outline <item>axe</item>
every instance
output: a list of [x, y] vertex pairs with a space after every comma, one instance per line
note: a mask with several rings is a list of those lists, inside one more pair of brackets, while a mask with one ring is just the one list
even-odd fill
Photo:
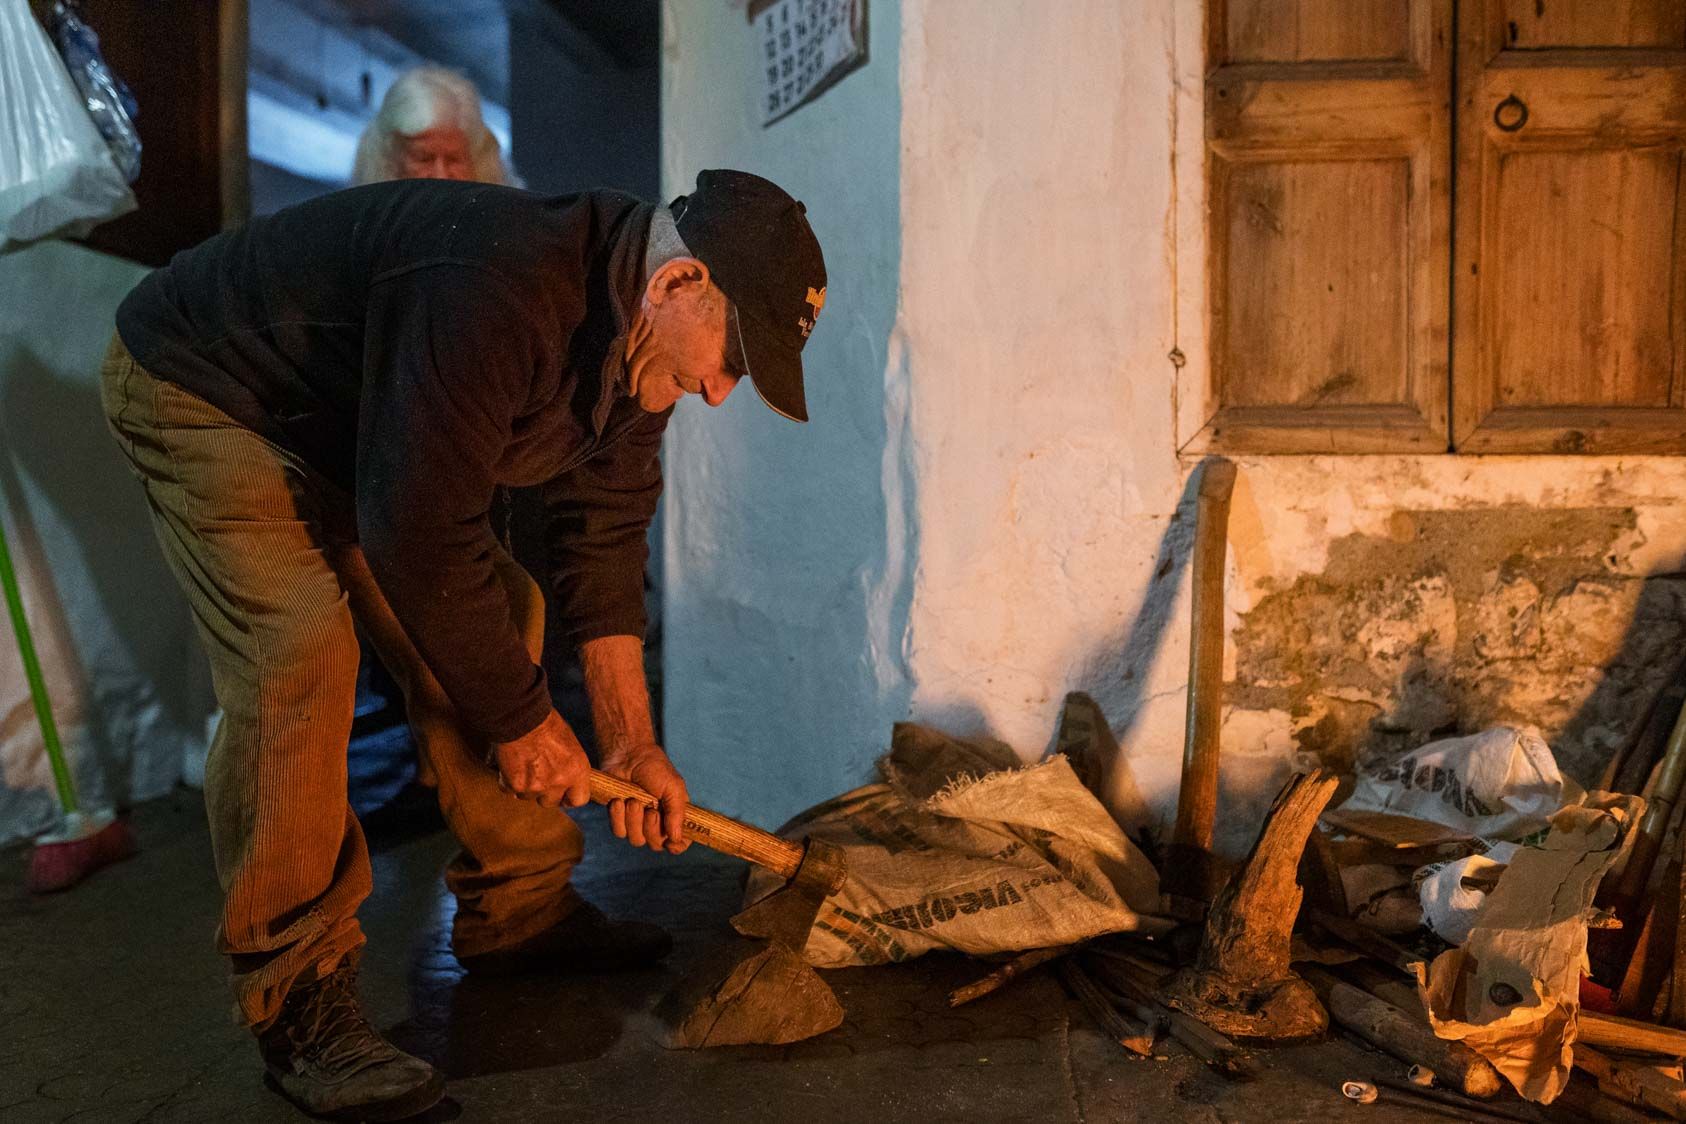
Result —
[[[847, 875], [845, 853], [840, 847], [819, 839], [793, 842], [693, 804], [688, 806], [683, 821], [686, 837], [715, 851], [755, 863], [782, 878], [785, 885], [731, 917], [732, 928], [748, 940], [708, 958], [664, 999], [657, 1010], [671, 1025], [674, 1045], [691, 1046], [790, 1042], [822, 1033], [840, 1024], [843, 1012], [830, 989], [801, 954], [825, 898], [840, 889]], [[589, 777], [593, 802], [627, 799], [649, 809], [659, 806], [655, 797], [641, 787], [594, 769]]]

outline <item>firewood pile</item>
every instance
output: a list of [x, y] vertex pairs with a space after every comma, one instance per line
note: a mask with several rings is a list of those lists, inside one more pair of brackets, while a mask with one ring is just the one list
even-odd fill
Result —
[[[1590, 793], [1558, 775], [1548, 748], [1533, 730], [1504, 728], [1425, 747], [1347, 778], [1320, 771], [1293, 777], [1279, 795], [1245, 861], [1228, 868], [1212, 848], [1217, 799], [1224, 532], [1233, 468], [1218, 460], [1204, 470], [1192, 559], [1193, 615], [1187, 737], [1175, 835], [1154, 853], [1167, 912], [1181, 923], [1166, 936], [1113, 934], [1075, 946], [1025, 951], [949, 997], [953, 1005], [971, 1002], [1048, 963], [1095, 1022], [1129, 1054], [1150, 1058], [1180, 1046], [1231, 1079], [1251, 1077], [1261, 1045], [1345, 1035], [1388, 1056], [1339, 1091], [1355, 1104], [1391, 1103], [1467, 1120], [1686, 1118], [1686, 804], [1679, 799], [1686, 776], [1686, 658]], [[1079, 701], [1092, 727], [1098, 707], [1080, 695]], [[1099, 775], [1093, 762], [1074, 761], [1081, 776]]]
[[[1341, 1090], [1352, 1102], [1407, 1105], [1468, 1120], [1565, 1118], [1561, 1108], [1597, 1120], [1686, 1119], [1686, 1023], [1674, 1011], [1686, 998], [1686, 927], [1681, 926], [1681, 826], [1631, 814], [1638, 800], [1612, 801], [1591, 793], [1587, 804], [1567, 806], [1546, 832], [1492, 880], [1466, 945], [1453, 946], [1425, 926], [1384, 933], [1339, 897], [1341, 859], [1373, 858], [1378, 848], [1395, 848], [1411, 863], [1424, 857], [1412, 848], [1351, 835], [1351, 826], [1369, 821], [1327, 807], [1341, 783], [1329, 772], [1295, 776], [1278, 797], [1253, 849], [1204, 908], [1183, 900], [1184, 924], [1167, 936], [1112, 935], [1070, 947], [1030, 949], [950, 995], [951, 1005], [972, 1002], [1048, 964], [1100, 1029], [1131, 1055], [1156, 1058], [1180, 1047], [1232, 1080], [1253, 1077], [1260, 1047], [1343, 1035], [1388, 1056]], [[1163, 864], [1168, 900], [1175, 900], [1176, 869]], [[1456, 852], [1442, 840], [1431, 851], [1438, 858]], [[1646, 826], [1663, 833], [1656, 847], [1646, 842]], [[1589, 870], [1595, 877], [1577, 882], [1572, 872]]]

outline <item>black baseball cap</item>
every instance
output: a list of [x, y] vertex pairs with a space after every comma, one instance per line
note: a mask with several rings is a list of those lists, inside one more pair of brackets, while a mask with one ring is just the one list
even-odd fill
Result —
[[727, 331], [736, 331], [747, 371], [759, 395], [773, 410], [795, 421], [807, 422], [801, 352], [825, 302], [826, 271], [820, 246], [807, 220], [804, 205], [767, 179], [737, 170], [706, 170], [699, 173], [695, 190], [670, 204], [680, 236], [690, 253], [707, 265], [715, 283], [735, 307]]

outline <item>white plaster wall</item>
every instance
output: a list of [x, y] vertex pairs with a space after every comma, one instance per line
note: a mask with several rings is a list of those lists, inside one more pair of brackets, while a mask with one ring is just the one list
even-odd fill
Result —
[[[832, 297], [809, 354], [820, 396], [810, 432], [792, 434], [747, 396], [720, 419], [683, 414], [670, 441], [669, 740], [697, 790], [766, 823], [859, 781], [892, 720], [909, 716], [958, 732], [992, 732], [1030, 759], [1047, 751], [1065, 692], [1084, 689], [1099, 701], [1124, 749], [1106, 779], [1115, 813], [1132, 825], [1168, 826], [1176, 796], [1185, 710], [1191, 461], [1175, 453], [1210, 410], [1189, 388], [1204, 385], [1204, 190], [1200, 117], [1202, 0], [910, 0], [898, 6], [876, 2], [870, 67], [772, 131], [748, 121], [742, 14], [669, 3], [664, 136], [668, 193], [709, 151], [803, 185], [832, 266]], [[1395, 512], [1465, 510], [1521, 504], [1548, 509], [1633, 507], [1638, 528], [1598, 569], [1625, 577], [1679, 573], [1686, 553], [1686, 460], [1481, 457], [1245, 457], [1233, 507], [1227, 607], [1231, 626], [1267, 592], [1319, 572], [1343, 535], [1384, 533]], [[1242, 849], [1296, 757], [1297, 718], [1284, 712], [1233, 711], [1225, 725], [1220, 843]]]
[[908, 688], [903, 643], [913, 549], [909, 542], [905, 361], [894, 332], [900, 255], [900, 4], [873, 0], [868, 63], [815, 102], [764, 130], [755, 108], [760, 47], [741, 5], [670, 0], [663, 6], [663, 199], [689, 191], [700, 168], [741, 168], [772, 178], [805, 203], [829, 265], [828, 303], [805, 353], [811, 423], [801, 427], [775, 415], [745, 385], [718, 411], [692, 400], [679, 407], [665, 443], [667, 478], [664, 596], [664, 735], [697, 800], [769, 825], [861, 781], [888, 741], [889, 723], [905, 713]]
[[[151, 532], [145, 501], [106, 429], [98, 400], [98, 371], [112, 328], [113, 310], [145, 268], [69, 244], [50, 242], [0, 257], [0, 508], [55, 712], [85, 803], [126, 802], [162, 794], [181, 778], [184, 754], [203, 751], [205, 721], [211, 705], [205, 663], [192, 636], [191, 619]], [[52, 824], [57, 812], [51, 778], [9, 620], [0, 614], [0, 844]]]
[[[1088, 689], [1121, 733], [1180, 720], [1184, 631], [1164, 619], [1171, 606], [1152, 600], [1155, 573], [1182, 531], [1170, 521], [1183, 487], [1174, 447], [1173, 369], [1166, 357], [1174, 345], [1171, 15], [1169, 3], [992, 1], [986, 8], [951, 0], [910, 5], [904, 17], [904, 314], [912, 380], [920, 549], [910, 639], [915, 716], [961, 731], [989, 731], [1032, 758], [1047, 750], [1065, 691]], [[1145, 755], [1134, 781], [1152, 795], [1165, 787], [1158, 755]]]

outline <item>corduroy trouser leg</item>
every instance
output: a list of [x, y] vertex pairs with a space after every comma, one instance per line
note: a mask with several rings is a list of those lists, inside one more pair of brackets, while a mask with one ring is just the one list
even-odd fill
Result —
[[[334, 562], [350, 595], [353, 613], [405, 695], [409, 723], [420, 751], [422, 780], [435, 788], [448, 826], [462, 847], [445, 872], [446, 884], [458, 900], [451, 945], [458, 956], [473, 956], [519, 943], [560, 921], [579, 901], [568, 880], [584, 849], [581, 833], [568, 814], [518, 799], [504, 790], [487, 762], [490, 746], [464, 728], [438, 683], [405, 634], [373, 580], [360, 549], [340, 552]], [[524, 568], [507, 554], [494, 559], [498, 575], [510, 593], [513, 613], [535, 662], [543, 649], [544, 605], [541, 591]]]
[[[231, 960], [238, 1015], [257, 1030], [272, 1021], [294, 980], [327, 971], [365, 942], [354, 913], [372, 886], [367, 848], [346, 796], [346, 748], [353, 716], [358, 647], [352, 619], [355, 610], [407, 695], [426, 779], [436, 786], [447, 822], [465, 848], [446, 875], [460, 902], [453, 944], [464, 956], [516, 943], [565, 915], [577, 901], [566, 880], [581, 851], [579, 831], [567, 816], [504, 794], [485, 762], [484, 744], [465, 732], [377, 590], [356, 545], [349, 505], [302, 462], [196, 396], [148, 373], [115, 338], [102, 371], [102, 399], [110, 427], [146, 491], [156, 534], [192, 608], [223, 714], [207, 763], [205, 791], [215, 863], [225, 896], [216, 944]], [[521, 620], [543, 622], [532, 581], [500, 564]]]

